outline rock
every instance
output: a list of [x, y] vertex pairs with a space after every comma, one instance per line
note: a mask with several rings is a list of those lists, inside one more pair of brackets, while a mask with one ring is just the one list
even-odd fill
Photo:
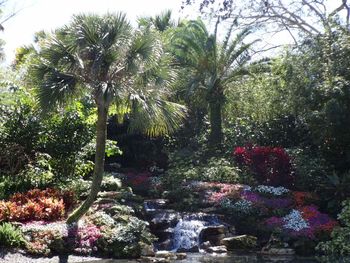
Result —
[[167, 199], [153, 199], [151, 200], [145, 200], [144, 203], [144, 207], [147, 212], [149, 210], [164, 209], [169, 202], [169, 200]]
[[201, 242], [205, 242], [209, 241], [212, 246], [217, 246], [221, 245], [221, 240], [225, 238], [227, 236], [224, 234], [220, 234], [216, 235], [207, 236], [204, 238], [200, 238]]
[[142, 256], [138, 261], [141, 263], [169, 263], [170, 261], [170, 259], [164, 258], [146, 257]]
[[153, 234], [159, 239], [157, 240], [160, 244], [161, 243], [169, 239], [173, 239], [172, 238], [174, 234], [174, 229], [172, 228], [168, 228], [164, 230], [154, 231]]
[[121, 192], [115, 191], [102, 191], [98, 193], [98, 197], [101, 198], [105, 198], [116, 199], [120, 197], [122, 195]]
[[155, 253], [155, 257], [158, 258], [164, 258], [174, 260], [177, 258], [176, 254], [172, 252], [163, 250], [164, 251], [158, 251]]
[[228, 229], [229, 234], [231, 235], [235, 235], [236, 233], [236, 231], [235, 226], [229, 226]]
[[172, 243], [171, 239], [168, 239], [160, 243], [157, 243], [156, 248], [157, 246], [157, 249], [161, 251], [164, 250], [171, 250], [172, 248]]
[[150, 221], [150, 227], [152, 232], [158, 231], [162, 229], [166, 229], [170, 227], [174, 227], [177, 223], [181, 217], [179, 213], [174, 212], [166, 210], [156, 214], [154, 218]]
[[294, 249], [290, 248], [270, 248], [268, 249], [264, 248], [261, 250], [261, 254], [268, 255], [284, 255], [282, 256], [290, 255], [294, 255], [295, 253]]
[[199, 252], [199, 247], [197, 246], [196, 246], [189, 248], [190, 249], [180, 248], [176, 251], [182, 253], [185, 252], [193, 252], [191, 253]]
[[205, 250], [209, 253], [213, 253], [220, 254], [227, 253], [227, 249], [226, 246], [212, 246], [214, 247], [210, 247], [207, 249]]
[[201, 209], [201, 212], [206, 213], [216, 213], [217, 212], [217, 208], [210, 206], [212, 207], [209, 207]]
[[256, 247], [257, 245], [257, 238], [253, 236], [245, 235], [239, 235], [241, 236], [228, 237], [221, 240], [221, 244], [226, 246], [228, 250], [241, 249], [251, 249]]
[[207, 236], [211, 236], [216, 235], [225, 234], [227, 230], [225, 226], [224, 225], [220, 225], [218, 226], [210, 226], [203, 228], [201, 232], [200, 231], [200, 235], [203, 239], [204, 238]]
[[155, 256], [155, 253], [152, 245], [146, 245], [142, 247], [141, 252], [141, 256], [153, 256], [151, 257]]
[[187, 258], [187, 254], [185, 253], [176, 253], [176, 259], [179, 260], [183, 260]]
[[203, 242], [200, 247], [202, 249], [206, 249], [210, 247], [211, 245], [212, 244], [208, 241], [204, 242]]
[[114, 204], [117, 203], [115, 199], [109, 198], [98, 198], [95, 202], [95, 204], [101, 205], [102, 204], [112, 204], [110, 203]]
[[200, 233], [199, 237], [201, 242], [203, 242], [210, 241], [211, 245], [216, 246], [220, 245], [220, 241], [224, 238], [226, 237], [227, 229], [224, 225], [220, 225], [218, 226], [210, 226], [203, 228], [203, 229]]

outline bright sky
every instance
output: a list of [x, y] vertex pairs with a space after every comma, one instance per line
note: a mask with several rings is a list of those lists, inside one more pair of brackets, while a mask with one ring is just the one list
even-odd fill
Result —
[[54, 29], [69, 22], [72, 15], [77, 13], [88, 12], [101, 13], [123, 11], [127, 13], [129, 20], [135, 21], [137, 17], [145, 15], [153, 15], [158, 14], [167, 9], [173, 10], [174, 17], [184, 16], [184, 14], [180, 14], [181, 0], [9, 0], [7, 9], [4, 13], [9, 13], [13, 10], [18, 10], [24, 8], [17, 15], [3, 24], [5, 30], [0, 34], [0, 38], [6, 42], [4, 49], [6, 56], [6, 62], [9, 63], [13, 60], [16, 48], [24, 44], [30, 44], [33, 40], [34, 33], [41, 30], [49, 30]]

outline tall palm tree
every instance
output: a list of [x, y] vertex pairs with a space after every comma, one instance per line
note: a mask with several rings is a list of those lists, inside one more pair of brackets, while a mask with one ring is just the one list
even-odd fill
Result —
[[218, 33], [219, 19], [216, 23], [214, 33], [209, 33], [203, 21], [199, 19], [185, 22], [174, 32], [172, 40], [173, 50], [178, 60], [179, 65], [185, 68], [187, 77], [187, 97], [201, 90], [209, 109], [210, 127], [210, 142], [212, 146], [217, 146], [221, 143], [223, 138], [222, 125], [222, 109], [224, 101], [224, 91], [228, 84], [243, 72], [244, 67], [250, 58], [248, 51], [255, 41], [246, 44], [244, 41], [245, 37], [250, 34], [250, 29], [245, 29], [239, 33], [232, 39], [232, 33], [234, 28], [234, 24], [229, 28], [222, 43], [218, 39]]
[[92, 183], [89, 195], [82, 205], [68, 217], [67, 223], [77, 222], [88, 210], [93, 203], [99, 191], [104, 171], [106, 134], [108, 114], [110, 105], [114, 103], [124, 113], [129, 112], [133, 117], [134, 121], [130, 128], [148, 132], [151, 136], [170, 132], [179, 126], [184, 116], [184, 107], [165, 100], [166, 88], [174, 76], [167, 66], [169, 59], [164, 54], [161, 43], [151, 31], [133, 30], [126, 18], [125, 14], [119, 13], [100, 16], [94, 14], [73, 16], [72, 22], [48, 35], [41, 43], [37, 61], [33, 66], [31, 72], [41, 106], [45, 110], [75, 98], [81, 94], [89, 94], [96, 104], [97, 110], [95, 163]]

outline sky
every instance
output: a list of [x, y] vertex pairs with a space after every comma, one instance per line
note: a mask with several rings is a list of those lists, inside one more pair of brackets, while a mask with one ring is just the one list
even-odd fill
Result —
[[108, 12], [125, 11], [130, 21], [136, 21], [137, 17], [158, 14], [167, 9], [171, 9], [175, 18], [189, 15], [181, 12], [181, 0], [9, 0], [4, 11], [5, 15], [14, 10], [22, 10], [18, 14], [4, 23], [4, 31], [0, 33], [0, 38], [5, 41], [4, 49], [6, 57], [6, 63], [10, 63], [13, 60], [16, 48], [22, 45], [29, 44], [33, 42], [34, 33], [43, 30], [51, 30], [61, 26], [69, 22], [73, 14], [90, 12], [102, 14]]
[[[68, 23], [73, 14], [90, 12], [101, 14], [108, 12], [124, 11], [131, 22], [136, 21], [137, 17], [153, 15], [158, 14], [167, 9], [173, 10], [173, 18], [186, 17], [195, 18], [199, 15], [193, 7], [187, 7], [185, 11], [181, 11], [182, 0], [8, 0], [7, 4], [3, 12], [5, 16], [15, 10], [20, 10], [14, 17], [3, 23], [4, 31], [0, 32], [0, 39], [5, 41], [4, 51], [6, 58], [4, 65], [8, 65], [13, 61], [16, 48], [33, 42], [35, 32], [43, 30], [49, 31]], [[260, 44], [261, 47], [292, 43], [292, 40], [287, 32], [283, 32], [278, 35], [266, 36], [259, 36], [255, 35], [250, 37], [264, 39], [264, 43]], [[327, 0], [328, 4], [334, 8], [337, 6], [340, 0]]]

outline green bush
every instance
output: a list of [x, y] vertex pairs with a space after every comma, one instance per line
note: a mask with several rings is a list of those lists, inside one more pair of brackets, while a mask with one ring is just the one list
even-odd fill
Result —
[[322, 157], [321, 155], [316, 152], [306, 148], [303, 149], [299, 148], [295, 148], [286, 150], [291, 157], [293, 167], [295, 171], [295, 176], [296, 178], [295, 185], [298, 190], [305, 191], [311, 191], [316, 192], [322, 194], [323, 188], [331, 169], [327, 165], [326, 161]]
[[10, 223], [2, 223], [0, 226], [0, 246], [2, 246], [10, 248], [14, 248], [24, 246], [25, 242], [22, 232], [17, 228]]
[[102, 191], [115, 191], [119, 190], [122, 186], [122, 183], [120, 179], [119, 178], [115, 178], [113, 175], [109, 174], [105, 174], [102, 181], [101, 188]]
[[335, 228], [331, 234], [331, 241], [322, 242], [317, 245], [316, 250], [321, 253], [327, 255], [331, 255], [335, 256], [339, 255], [344, 256], [350, 256], [350, 200], [347, 200], [342, 203], [343, 207], [342, 211], [338, 216], [338, 218], [344, 226]]
[[129, 216], [127, 224], [118, 224], [113, 228], [109, 228], [104, 231], [102, 238], [98, 240], [98, 247], [102, 254], [110, 257], [117, 258], [136, 258], [140, 257], [142, 248], [146, 245], [151, 245], [154, 240], [154, 236], [149, 232], [147, 223], [135, 217]]

